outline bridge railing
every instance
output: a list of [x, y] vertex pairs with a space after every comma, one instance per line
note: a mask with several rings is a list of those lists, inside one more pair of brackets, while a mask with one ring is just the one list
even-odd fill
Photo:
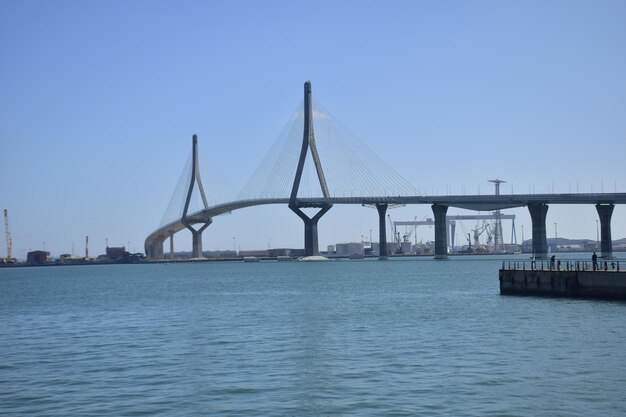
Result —
[[617, 260], [600, 260], [595, 263], [589, 260], [555, 260], [553, 261], [549, 260], [536, 260], [520, 261], [514, 260], [502, 262], [501, 270], [527, 270], [550, 271], [613, 271], [620, 272], [620, 262]]

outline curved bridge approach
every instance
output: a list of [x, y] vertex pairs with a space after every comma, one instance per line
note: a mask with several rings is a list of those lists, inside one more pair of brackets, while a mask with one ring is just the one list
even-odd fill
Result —
[[[327, 199], [307, 198], [299, 199], [299, 203], [304, 207], [318, 207], [322, 204], [345, 204], [375, 206], [385, 208], [392, 205], [431, 204], [435, 217], [435, 248], [447, 248], [444, 218], [448, 207], [453, 207], [478, 211], [489, 211], [528, 206], [533, 222], [533, 252], [539, 256], [547, 254], [547, 248], [545, 220], [549, 204], [596, 204], [602, 227], [601, 244], [603, 257], [612, 254], [610, 223], [611, 215], [615, 204], [626, 204], [626, 193], [594, 193], [592, 194], [537, 194], [515, 195], [433, 196], [357, 197], [331, 197]], [[193, 225], [205, 223], [220, 215], [244, 208], [263, 205], [289, 205], [289, 198], [260, 199], [240, 200], [216, 205], [189, 215], [187, 220]], [[145, 241], [145, 248], [147, 256], [152, 259], [160, 259], [164, 257], [163, 246], [166, 240], [185, 228], [181, 219], [165, 225], [152, 232]], [[381, 245], [386, 241], [384, 212], [381, 217], [383, 226], [379, 231]], [[442, 253], [434, 253], [440, 259], [446, 255], [447, 249]]]

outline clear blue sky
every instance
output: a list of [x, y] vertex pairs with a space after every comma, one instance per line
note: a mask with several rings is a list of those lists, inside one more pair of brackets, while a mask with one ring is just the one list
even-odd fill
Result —
[[[199, 134], [202, 162], [221, 166], [236, 190], [243, 186], [282, 129], [301, 97], [303, 81], [312, 80], [315, 98], [406, 179], [429, 194], [492, 193], [488, 178], [508, 179], [501, 192], [626, 191], [626, 1], [301, 1], [0, 1], [0, 207], [9, 209], [15, 257], [43, 247], [55, 254], [84, 251], [84, 237], [89, 234], [91, 254], [104, 253], [105, 239], [113, 246], [129, 245], [131, 250], [143, 251], [144, 238], [158, 226], [189, 154], [192, 133]], [[241, 249], [303, 246], [301, 221], [284, 206], [245, 209], [217, 219], [204, 234], [205, 249], [232, 248], [234, 237]], [[320, 248], [335, 242], [359, 240], [377, 225], [375, 210], [358, 207], [335, 207], [320, 221]], [[550, 206], [547, 223], [552, 238], [552, 223], [558, 223], [558, 236], [596, 239], [595, 207]], [[429, 206], [414, 206], [390, 211], [394, 220], [432, 217]], [[626, 208], [617, 206], [613, 219], [613, 238], [626, 237]], [[529, 238], [530, 220], [526, 209], [513, 210]], [[189, 234], [177, 234], [177, 249], [190, 249]], [[5, 240], [0, 240], [0, 252], [6, 254]], [[424, 240], [432, 239], [432, 231], [424, 231]]]

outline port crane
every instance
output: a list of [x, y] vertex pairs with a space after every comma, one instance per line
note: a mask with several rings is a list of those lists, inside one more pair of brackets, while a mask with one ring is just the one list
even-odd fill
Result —
[[474, 239], [474, 245], [477, 249], [480, 245], [479, 238], [485, 232], [487, 232], [487, 244], [488, 246], [491, 242], [492, 238], [492, 232], [491, 227], [489, 223], [485, 221], [482, 222], [484, 223], [480, 226], [477, 225], [475, 229], [472, 230]]
[[407, 230], [402, 236], [402, 242], [410, 242], [410, 238], [411, 238], [413, 231], [411, 230]]
[[393, 237], [393, 241], [396, 242], [400, 242], [400, 232], [397, 232], [394, 226], [394, 222], [393, 222], [391, 217], [390, 214], [386, 214], [388, 219], [390, 232]]
[[[407, 228], [409, 227], [405, 225], [405, 231], [401, 236], [401, 232], [397, 231], [396, 223], [392, 221], [390, 216], [388, 214], [388, 218], [390, 223], [390, 228], [394, 237], [394, 241], [398, 243], [402, 242], [405, 243], [410, 242], [410, 239], [413, 233], [413, 230]], [[415, 215], [414, 222], [415, 222], [417, 218]]]

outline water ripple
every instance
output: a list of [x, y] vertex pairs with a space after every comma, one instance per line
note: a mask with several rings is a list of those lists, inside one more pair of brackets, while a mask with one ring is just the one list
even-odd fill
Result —
[[626, 356], [622, 347], [626, 334], [625, 304], [577, 300], [501, 297], [497, 294], [497, 261], [418, 262], [343, 262], [318, 265], [295, 263], [260, 263], [252, 276], [250, 265], [231, 263], [120, 266], [81, 268], [41, 268], [0, 271], [0, 416], [203, 416], [551, 416], [626, 416], [626, 374], [622, 371]]

